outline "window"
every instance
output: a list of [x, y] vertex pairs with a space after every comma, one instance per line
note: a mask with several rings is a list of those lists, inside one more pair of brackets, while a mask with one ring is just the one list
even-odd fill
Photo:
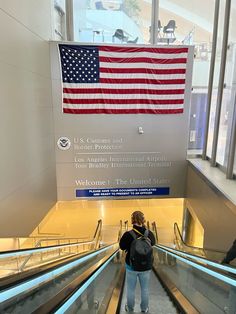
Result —
[[65, 35], [65, 0], [55, 0], [54, 3], [54, 39], [57, 40], [64, 40], [66, 36]]
[[215, 68], [214, 73], [213, 86], [211, 104], [211, 108], [209, 126], [208, 136], [207, 149], [207, 156], [211, 158], [212, 151], [212, 147], [214, 128], [215, 115], [217, 98], [219, 80], [220, 70], [221, 57], [222, 49], [223, 31], [224, 27], [224, 22], [225, 6], [226, 0], [221, 0], [220, 3], [219, 17], [218, 24], [218, 31], [217, 42], [216, 53]]
[[[195, 55], [194, 59], [193, 78], [192, 85], [193, 87], [191, 99], [189, 136], [188, 149], [188, 154], [201, 154], [203, 146], [207, 99], [209, 74], [213, 29], [214, 5], [215, 7], [214, 1], [196, 0], [187, 1], [183, 0], [160, 0], [159, 17], [159, 23], [160, 29], [158, 33], [158, 44], [168, 43], [177, 44], [194, 45], [195, 49], [194, 54]], [[171, 30], [170, 26], [171, 24], [175, 26]]]
[[101, 43], [99, 42], [111, 43], [130, 44], [128, 43], [148, 44], [150, 39], [149, 28], [151, 24], [151, 1], [131, 0], [106, 0], [98, 1], [94, 0], [86, 1], [74, 0], [74, 40], [81, 42], [90, 42]]
[[236, 4], [236, 0], [231, 2], [230, 22], [229, 27], [227, 55], [225, 71], [224, 86], [222, 101], [221, 113], [219, 130], [217, 150], [216, 161], [221, 165], [225, 167], [227, 166], [228, 155], [229, 151], [230, 140], [232, 121], [235, 98], [236, 86], [235, 88], [236, 72], [236, 37], [235, 33], [236, 21], [236, 12], [234, 8]]

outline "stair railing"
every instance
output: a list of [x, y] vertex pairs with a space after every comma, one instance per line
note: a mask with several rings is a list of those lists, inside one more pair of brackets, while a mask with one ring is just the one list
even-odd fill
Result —
[[[42, 242], [47, 241], [52, 241], [54, 240], [58, 242], [58, 253], [59, 257], [61, 255], [60, 240], [64, 241], [68, 239], [68, 243], [62, 243], [64, 244], [68, 244], [69, 251], [70, 249], [70, 245], [72, 246], [74, 246], [77, 242], [78, 246], [87, 244], [91, 244], [91, 246], [93, 249], [97, 249], [99, 246], [101, 239], [102, 222], [101, 218], [98, 222], [94, 235], [92, 240], [88, 241], [79, 242], [80, 239], [81, 241], [81, 238], [59, 238], [61, 239], [56, 238], [42, 239], [38, 240], [36, 244], [35, 243], [35, 248], [41, 247]], [[27, 256], [23, 262], [18, 268], [20, 272], [24, 271], [26, 265], [34, 254], [35, 253], [31, 253], [31, 254]], [[41, 251], [40, 256], [41, 261], [43, 260], [42, 255], [43, 253]], [[78, 241], [71, 243], [71, 241], [72, 239]]]

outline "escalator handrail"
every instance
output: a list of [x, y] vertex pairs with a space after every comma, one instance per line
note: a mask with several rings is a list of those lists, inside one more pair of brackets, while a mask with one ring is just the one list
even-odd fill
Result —
[[[70, 283], [58, 293], [48, 301], [44, 304], [40, 306], [37, 310], [33, 312], [34, 314], [51, 313], [51, 312], [56, 313], [61, 307], [65, 305], [66, 302], [69, 301], [70, 297], [74, 296], [77, 291], [83, 287], [92, 277], [95, 273], [99, 271], [99, 273], [105, 268], [104, 265], [106, 266], [111, 259], [116, 255], [119, 250], [120, 249], [116, 249], [113, 253], [109, 254], [92, 266], [82, 274], [80, 275]], [[64, 309], [63, 312], [64, 314]]]
[[159, 248], [168, 252], [168, 253], [172, 253], [181, 257], [182, 256], [184, 256], [187, 260], [190, 259], [194, 260], [194, 263], [201, 265], [203, 265], [199, 262], [196, 262], [200, 260], [201, 261], [205, 264], [204, 265], [206, 264], [215, 268], [221, 272], [222, 272], [222, 270], [227, 272], [227, 274], [229, 277], [233, 277], [235, 279], [236, 270], [234, 267], [230, 266], [223, 265], [219, 263], [209, 260], [206, 258], [198, 256], [188, 253], [172, 248], [163, 245], [157, 244], [159, 245], [155, 245], [155, 247]]
[[32, 251], [32, 254], [36, 252], [41, 252], [54, 249], [59, 249], [65, 247], [70, 247], [78, 245], [89, 244], [94, 242], [94, 240], [90, 240], [92, 241], [78, 242], [65, 244], [55, 245], [44, 247], [31, 248], [16, 250], [0, 252], [0, 259], [5, 258], [18, 256], [27, 254], [31, 254]]
[[204, 252], [207, 251], [219, 253], [226, 254], [226, 252], [224, 251], [217, 250], [210, 248], [205, 248], [194, 246], [192, 246], [188, 244], [184, 241], [179, 228], [177, 223], [175, 221], [174, 226], [174, 233], [176, 238], [177, 238], [177, 234], [178, 235], [183, 245], [191, 249], [200, 250]]
[[27, 270], [21, 273], [16, 273], [14, 274], [0, 279], [0, 292], [3, 290], [8, 289], [23, 282], [34, 278], [56, 269], [59, 267], [63, 266], [78, 259], [86, 257], [97, 251], [99, 255], [99, 252], [113, 246], [116, 243], [113, 243], [106, 246], [100, 248], [95, 251], [85, 252], [87, 253], [80, 253], [72, 256], [66, 257], [57, 261], [54, 261], [50, 263], [48, 263], [42, 266]]

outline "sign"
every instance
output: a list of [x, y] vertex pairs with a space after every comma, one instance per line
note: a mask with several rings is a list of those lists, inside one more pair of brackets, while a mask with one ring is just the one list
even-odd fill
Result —
[[150, 187], [152, 188], [146, 187], [148, 188], [115, 188], [109, 189], [111, 188], [105, 189], [77, 189], [76, 192], [76, 197], [115, 197], [146, 196], [152, 196], [169, 195], [170, 191], [169, 187]]

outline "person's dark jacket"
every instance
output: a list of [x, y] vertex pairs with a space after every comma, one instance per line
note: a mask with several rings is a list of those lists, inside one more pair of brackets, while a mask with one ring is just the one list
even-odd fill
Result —
[[[126, 264], [130, 265], [130, 247], [133, 240], [134, 242], [134, 238], [130, 232], [131, 231], [128, 231], [124, 233], [120, 240], [119, 246], [120, 244], [120, 249], [125, 251], [127, 253], [125, 261], [126, 261]], [[155, 238], [153, 233], [149, 230], [148, 231], [148, 237], [151, 241], [151, 246], [155, 245]], [[137, 229], [140, 233], [144, 234], [146, 229], [145, 227], [137, 226], [138, 225], [133, 225], [133, 228]], [[134, 230], [138, 238], [141, 235]]]

